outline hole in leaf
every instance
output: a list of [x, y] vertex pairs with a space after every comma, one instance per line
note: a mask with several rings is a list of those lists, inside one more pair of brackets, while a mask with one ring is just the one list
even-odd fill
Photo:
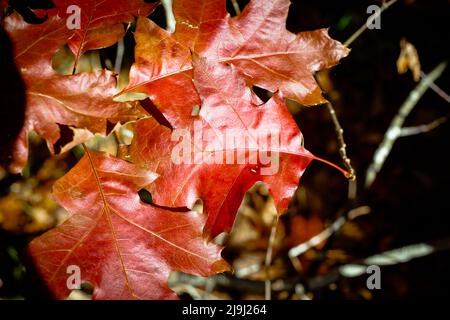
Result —
[[[226, 4], [227, 12], [231, 15], [229, 16], [233, 17], [237, 16], [237, 14], [233, 4], [233, 1], [229, 0], [227, 0]], [[236, 0], [236, 2], [238, 5], [241, 12], [243, 11], [244, 7], [248, 4], [250, 0]]]
[[93, 294], [94, 286], [92, 284], [88, 282], [85, 282], [81, 284], [81, 288], [80, 290], [85, 293], [89, 295], [91, 295]]
[[22, 3], [26, 2], [27, 7], [31, 9], [49, 9], [54, 8], [56, 7], [52, 0], [42, 0], [24, 1], [20, 1], [14, 0], [16, 1], [10, 1], [11, 3], [15, 2], [16, 3]]
[[40, 24], [46, 21], [48, 17], [47, 13], [43, 14], [37, 14], [31, 9], [50, 9], [55, 7], [53, 1], [49, 0], [35, 0], [31, 1], [21, 0], [11, 0], [9, 4], [10, 10], [14, 9], [16, 11], [22, 16], [27, 23], [32, 24]]
[[124, 125], [121, 125], [117, 131], [117, 138], [119, 141], [121, 145], [129, 146], [131, 145], [134, 138], [134, 123], [128, 123]]
[[153, 205], [152, 197], [151, 193], [147, 190], [146, 189], [142, 189], [138, 191], [139, 196], [141, 201], [147, 204]]
[[[92, 50], [87, 52], [80, 56], [75, 74], [79, 74], [85, 72], [91, 72], [99, 70], [108, 69], [105, 61], [108, 60], [112, 61], [115, 59], [115, 55], [114, 46], [98, 50]], [[75, 62], [75, 56], [66, 44], [53, 55], [52, 60], [52, 67], [58, 74], [65, 75], [72, 75]]]
[[198, 199], [195, 203], [192, 209], [192, 211], [195, 211], [199, 213], [199, 214], [203, 214], [204, 208], [203, 200], [202, 199]]
[[194, 116], [198, 116], [200, 112], [200, 108], [197, 104], [195, 107], [194, 105], [191, 115]]
[[157, 108], [149, 98], [145, 99], [146, 100], [141, 101], [141, 106], [152, 116], [153, 116], [158, 123], [170, 129], [174, 129], [170, 123], [164, 116], [161, 111]]
[[67, 299], [70, 300], [92, 300], [93, 290], [94, 292], [94, 287], [91, 283], [87, 282], [85, 282], [81, 284], [81, 288], [79, 289], [72, 290], [70, 294]]
[[104, 48], [98, 50], [98, 52], [100, 57], [100, 61], [102, 68], [102, 69], [106, 69], [112, 71], [114, 71], [114, 63], [116, 59], [118, 44], [114, 44], [114, 45]]
[[56, 143], [54, 147], [56, 153], [60, 153], [63, 147], [72, 141], [73, 141], [74, 136], [74, 132], [73, 131], [70, 127], [66, 125], [58, 124], [58, 125], [60, 132], [60, 137]]
[[107, 123], [106, 134], [108, 135], [116, 128], [117, 124], [110, 122], [108, 118]]
[[230, 234], [225, 232], [222, 232], [213, 239], [212, 242], [218, 245], [224, 246], [229, 240], [230, 236]]
[[252, 89], [255, 94], [265, 103], [270, 100], [271, 96], [272, 98], [272, 93], [269, 91], [265, 89], [255, 86], [254, 85]]
[[[151, 20], [163, 29], [165, 30], [167, 26], [165, 11], [163, 6], [161, 5], [159, 5], [149, 17]], [[155, 1], [153, 1], [146, 1], [144, 2], [151, 3]]]
[[71, 75], [72, 73], [74, 62], [74, 56], [67, 45], [65, 45], [62, 47], [53, 55], [52, 60], [52, 68], [58, 73], [62, 75]]

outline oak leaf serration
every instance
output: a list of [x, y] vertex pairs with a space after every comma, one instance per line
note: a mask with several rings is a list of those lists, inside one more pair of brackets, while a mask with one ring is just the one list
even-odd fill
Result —
[[[274, 92], [279, 91], [282, 96], [306, 105], [314, 105], [326, 102], [314, 77], [315, 72], [335, 65], [350, 52], [346, 47], [329, 37], [327, 29], [303, 32], [296, 35], [286, 29], [286, 20], [290, 4], [290, 0], [251, 0], [239, 16], [231, 18], [226, 9], [226, 0], [201, 0], [193, 2], [186, 0], [174, 0], [173, 9], [177, 24], [175, 33], [167, 32], [148, 19], [140, 18], [135, 35], [136, 41], [136, 61], [130, 73], [130, 84], [125, 91], [136, 91], [146, 93], [174, 127], [184, 125], [183, 118], [199, 101], [192, 83], [192, 66], [191, 51], [219, 64], [233, 64], [243, 78], [249, 83]], [[178, 96], [182, 89], [183, 99]]]
[[[123, 23], [130, 23], [134, 21], [134, 17], [139, 16], [147, 16], [152, 13], [158, 3], [145, 3], [144, 0], [53, 0], [58, 9], [58, 15], [66, 21], [71, 19], [71, 16], [79, 10], [80, 16], [80, 29], [73, 29], [73, 34], [68, 41], [68, 45], [75, 56], [75, 69], [80, 56], [89, 50], [102, 48], [110, 46], [119, 41], [124, 35], [126, 30]], [[68, 12], [67, 8], [75, 8], [75, 10]]]
[[33, 240], [28, 248], [45, 281], [57, 298], [65, 298], [71, 292], [67, 285], [69, 276], [67, 267], [74, 266], [79, 268], [82, 282], [93, 284], [93, 299], [177, 299], [176, 294], [168, 288], [167, 283], [170, 272], [177, 271], [203, 276], [207, 276], [228, 270], [228, 266], [220, 255], [221, 248], [213, 244], [206, 244], [202, 236], [204, 216], [194, 212], [179, 213], [144, 204], [137, 193], [142, 187], [151, 183], [156, 178], [155, 174], [138, 168], [132, 164], [103, 154], [92, 152], [86, 149], [86, 154], [70, 172], [54, 184], [53, 193], [56, 200], [69, 211], [70, 216], [67, 221], [60, 226]]
[[25, 123], [20, 135], [13, 148], [13, 159], [10, 169], [14, 172], [20, 172], [26, 164], [28, 156], [28, 133], [33, 130], [46, 140], [50, 151], [54, 152], [54, 146], [60, 138], [60, 125], [82, 129], [86, 129], [93, 133], [107, 134], [108, 123], [124, 122], [137, 119], [147, 113], [136, 103], [123, 103], [114, 101], [113, 97], [116, 92], [116, 77], [112, 72], [105, 70], [92, 73], [82, 73], [74, 75], [61, 75], [55, 72], [52, 67], [52, 57], [66, 42], [72, 32], [66, 28], [65, 20], [56, 15], [50, 16], [44, 24], [32, 25], [27, 23], [16, 13], [15, 13], [5, 19], [5, 28], [11, 38], [15, 48], [15, 61], [26, 84], [27, 101]]

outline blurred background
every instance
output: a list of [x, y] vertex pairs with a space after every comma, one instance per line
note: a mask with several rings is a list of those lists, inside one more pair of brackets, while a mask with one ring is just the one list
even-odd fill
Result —
[[[256, 185], [246, 196], [231, 235], [215, 239], [227, 246], [223, 254], [233, 267], [234, 273], [203, 279], [181, 274], [172, 274], [170, 285], [184, 299], [265, 299], [270, 292], [270, 299], [367, 300], [418, 300], [448, 297], [450, 285], [450, 199], [450, 122], [446, 120], [450, 110], [449, 87], [450, 69], [445, 69], [416, 104], [406, 119], [404, 127], [420, 129], [421, 133], [398, 138], [371, 186], [365, 184], [366, 173], [393, 119], [420, 81], [450, 57], [449, 42], [450, 0], [399, 0], [380, 15], [381, 29], [364, 31], [349, 47], [353, 50], [336, 68], [319, 73], [317, 78], [334, 108], [344, 131], [347, 153], [358, 176], [349, 198], [349, 182], [338, 172], [318, 162], [308, 168], [287, 213], [274, 224], [276, 213], [271, 197], [263, 185]], [[57, 157], [50, 157], [44, 143], [37, 137], [31, 137], [31, 158], [22, 175], [12, 175], [0, 168], [0, 299], [39, 299], [51, 297], [36, 274], [26, 252], [27, 242], [63, 221], [68, 214], [51, 199], [51, 188], [54, 181], [65, 174], [83, 154], [79, 148]], [[374, 4], [382, 7], [382, 1], [347, 1], [304, 0], [293, 1], [286, 26], [292, 33], [328, 27], [332, 37], [344, 43], [369, 17], [367, 7]], [[306, 148], [318, 156], [344, 167], [339, 151], [340, 147], [328, 106], [304, 107], [289, 102], [289, 107], [304, 136]], [[90, 70], [103, 67], [113, 69], [118, 45], [90, 53], [83, 58], [82, 70]], [[132, 32], [128, 33], [121, 45], [125, 50], [120, 79], [122, 87], [127, 81], [127, 73], [132, 62], [134, 42]], [[368, 275], [365, 269], [356, 267], [365, 264], [379, 264], [381, 268], [381, 290], [368, 290], [366, 282]], [[88, 144], [92, 148], [117, 153], [116, 137], [96, 137]], [[67, 49], [63, 48], [55, 57], [54, 66], [63, 74], [71, 63]], [[151, 18], [161, 25], [165, 24], [164, 8], [159, 7]], [[89, 298], [89, 287], [82, 292], [74, 293], [70, 298]], [[261, 97], [268, 98], [268, 92], [257, 90]], [[229, 1], [229, 13], [235, 14], [233, 4]], [[241, 9], [249, 1], [238, 1]], [[125, 137], [130, 128], [123, 128]], [[308, 242], [313, 237], [316, 243]]]

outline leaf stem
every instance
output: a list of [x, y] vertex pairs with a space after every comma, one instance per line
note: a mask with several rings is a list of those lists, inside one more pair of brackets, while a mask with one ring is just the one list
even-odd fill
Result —
[[324, 159], [314, 156], [314, 160], [316, 160], [323, 163], [328, 165], [334, 168], [343, 174], [346, 178], [350, 180], [354, 180], [355, 178], [356, 177], [344, 169], [333, 163]]

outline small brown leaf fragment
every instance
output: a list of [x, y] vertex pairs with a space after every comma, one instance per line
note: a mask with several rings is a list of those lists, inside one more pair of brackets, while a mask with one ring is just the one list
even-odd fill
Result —
[[414, 81], [418, 82], [420, 79], [421, 66], [419, 56], [417, 50], [414, 45], [409, 42], [404, 38], [403, 38], [400, 43], [401, 50], [400, 55], [397, 61], [397, 69], [399, 74], [403, 74], [410, 70], [413, 75]]

